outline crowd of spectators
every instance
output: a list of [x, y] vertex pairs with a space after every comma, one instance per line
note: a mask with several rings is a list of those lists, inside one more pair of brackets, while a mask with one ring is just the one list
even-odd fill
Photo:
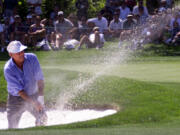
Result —
[[[43, 13], [41, 9], [42, 0], [27, 0], [29, 11], [24, 21], [17, 12], [17, 8], [18, 0], [0, 0], [0, 4], [4, 9], [0, 11], [3, 17], [3, 22], [0, 23], [0, 51], [3, 52], [10, 41], [14, 40], [18, 40], [29, 47], [35, 50], [59, 50], [64, 48], [69, 50], [74, 49], [80, 50], [84, 44], [86, 48], [94, 48], [98, 49], [103, 47], [105, 40], [109, 40], [113, 38], [119, 38], [120, 41], [119, 46], [120, 48], [122, 42], [127, 40], [132, 41], [132, 48], [137, 48], [140, 43], [153, 42], [157, 41], [157, 42], [161, 41], [167, 44], [177, 45], [180, 44], [180, 13], [179, 9], [173, 10], [173, 0], [157, 0], [152, 1], [146, 0], [146, 7], [143, 0], [107, 0], [104, 8], [97, 12], [96, 16], [93, 18], [87, 18], [88, 14], [87, 10], [89, 6], [88, 0], [76, 0], [75, 6], [77, 9], [77, 13], [72, 13], [68, 15], [70, 16], [65, 16], [64, 12], [60, 10], [58, 5], [55, 5], [53, 11], [50, 13], [48, 18], [41, 18]], [[148, 5], [153, 5], [152, 7]]]

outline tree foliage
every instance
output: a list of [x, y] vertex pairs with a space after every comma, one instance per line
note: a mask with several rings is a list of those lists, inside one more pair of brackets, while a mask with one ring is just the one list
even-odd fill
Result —
[[[76, 7], [75, 6], [76, 0], [50, 0], [52, 1], [47, 0], [43, 0], [42, 7], [43, 12], [46, 17], [49, 17], [50, 12], [51, 12], [56, 5], [59, 6], [60, 10], [64, 11], [65, 15], [66, 16], [70, 14], [71, 13], [76, 13], [77, 11]], [[105, 3], [106, 0], [97, 0], [99, 1], [93, 0], [88, 0], [89, 4], [88, 15], [88, 17], [92, 17], [95, 16], [96, 12], [100, 10], [104, 7]]]

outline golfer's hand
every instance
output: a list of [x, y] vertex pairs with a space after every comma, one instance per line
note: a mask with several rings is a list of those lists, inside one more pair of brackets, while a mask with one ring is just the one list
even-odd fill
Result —
[[34, 101], [33, 103], [33, 107], [37, 110], [36, 111], [40, 112], [43, 111], [43, 107], [38, 101]]

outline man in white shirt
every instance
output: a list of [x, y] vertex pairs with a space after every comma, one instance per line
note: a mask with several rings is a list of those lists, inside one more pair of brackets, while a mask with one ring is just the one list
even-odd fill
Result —
[[129, 8], [130, 7], [127, 7], [125, 2], [123, 2], [119, 9], [120, 9], [120, 19], [125, 20], [126, 18], [131, 12]]
[[108, 29], [108, 22], [106, 18], [104, 17], [103, 16], [102, 12], [98, 12], [97, 15], [97, 17], [96, 18], [92, 18], [88, 19], [88, 22], [94, 22], [94, 23], [98, 28], [99, 26], [99, 32], [101, 33], [105, 33], [103, 34], [107, 33]]

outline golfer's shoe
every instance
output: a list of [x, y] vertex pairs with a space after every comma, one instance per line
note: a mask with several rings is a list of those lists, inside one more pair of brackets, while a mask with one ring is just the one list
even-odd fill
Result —
[[46, 111], [41, 111], [40, 113], [39, 111], [38, 118], [36, 120], [36, 126], [43, 126], [47, 125], [47, 120], [48, 118], [46, 113], [44, 112]]

